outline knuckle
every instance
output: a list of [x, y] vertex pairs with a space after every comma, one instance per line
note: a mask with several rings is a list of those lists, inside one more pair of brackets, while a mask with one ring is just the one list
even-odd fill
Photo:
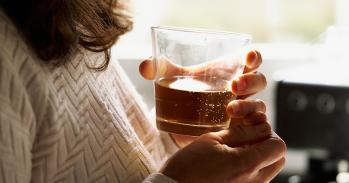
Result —
[[261, 122], [265, 122], [267, 121], [267, 117], [265, 113], [264, 112], [256, 111], [258, 112], [254, 112], [251, 116], [252, 120], [255, 120]]
[[267, 121], [267, 115], [263, 112], [259, 112], [261, 111], [257, 112], [257, 114], [259, 115], [259, 119], [262, 123], [263, 122]]
[[282, 157], [285, 156], [287, 149], [286, 143], [280, 138], [276, 137], [271, 137], [275, 140], [273, 141], [274, 145]]
[[258, 111], [257, 112], [253, 112], [246, 116], [245, 121], [250, 124], [259, 124], [263, 123], [268, 124], [267, 121], [267, 117], [265, 113]]
[[272, 128], [270, 124], [268, 123], [263, 123], [260, 125], [255, 127], [257, 128], [256, 130], [262, 134], [268, 136], [270, 136], [272, 133]]
[[255, 101], [259, 107], [259, 110], [263, 112], [267, 111], [266, 110], [266, 105], [264, 101], [260, 99], [256, 99]]

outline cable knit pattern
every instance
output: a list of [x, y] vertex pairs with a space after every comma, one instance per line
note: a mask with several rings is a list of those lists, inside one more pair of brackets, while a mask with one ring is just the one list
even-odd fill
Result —
[[140, 182], [151, 173], [155, 171], [171, 152], [166, 147], [166, 143], [173, 143], [168, 137], [163, 139], [146, 115], [147, 111], [140, 98], [117, 62], [113, 60], [106, 71], [97, 72], [86, 67], [91, 64], [103, 61], [103, 55], [84, 51], [78, 51], [73, 55], [63, 65], [55, 66], [44, 63], [37, 58], [24, 42], [13, 25], [0, 10], [0, 182], [8, 183], [31, 182], [39, 183], [54, 182], [79, 182], [83, 183], [92, 182]]

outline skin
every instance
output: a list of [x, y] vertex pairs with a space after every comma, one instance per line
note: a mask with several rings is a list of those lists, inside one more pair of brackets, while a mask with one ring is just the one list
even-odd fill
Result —
[[[231, 123], [229, 129], [205, 134], [199, 137], [195, 137], [176, 134], [171, 134], [178, 146], [182, 148], [170, 158], [160, 171], [164, 174], [182, 183], [191, 182], [219, 182], [236, 183], [240, 182], [249, 183], [269, 182], [280, 172], [284, 165], [286, 148], [285, 142], [273, 132], [265, 114], [266, 107], [263, 101], [259, 100], [248, 100], [246, 98], [264, 89], [267, 83], [264, 75], [255, 70], [262, 64], [261, 54], [257, 51], [251, 51], [246, 54], [244, 74], [232, 82], [232, 91], [238, 96], [238, 100], [231, 101], [227, 107], [227, 112], [231, 118]], [[223, 78], [230, 72], [234, 72], [236, 68], [222, 67], [219, 61], [214, 61], [207, 64], [193, 67], [182, 67], [174, 65], [167, 61], [164, 61], [157, 72], [163, 76], [169, 76], [187, 72], [194, 73], [213, 72]], [[140, 65], [139, 70], [144, 79], [153, 80], [155, 76], [152, 59], [144, 60]]]
[[[243, 99], [256, 93], [264, 89], [267, 84], [266, 79], [264, 75], [256, 71], [262, 63], [262, 57], [259, 51], [253, 50], [248, 52], [245, 59], [245, 67], [243, 72], [244, 74], [232, 82], [232, 91], [237, 95], [239, 99]], [[158, 72], [160, 75], [168, 77], [172, 75], [178, 75], [178, 72], [182, 74], [187, 72], [194, 73], [198, 75], [204, 72], [217, 72], [221, 73], [222, 67], [216, 65], [223, 65], [216, 61], [210, 62], [205, 65], [200, 65], [192, 67], [182, 67], [175, 65], [165, 59], [160, 66]], [[155, 73], [156, 73], [153, 62], [151, 58], [145, 60], [141, 63], [139, 67], [139, 71], [143, 78], [149, 80], [153, 80], [155, 77]], [[191, 136], [175, 134], [171, 134], [176, 143], [179, 147], [183, 147], [195, 140], [197, 138]], [[223, 73], [227, 73], [229, 76], [229, 71], [234, 73], [236, 68], [226, 67]], [[231, 120], [233, 123], [240, 120], [235, 118]], [[223, 74], [222, 78], [226, 78]], [[237, 109], [237, 107], [234, 108]]]
[[[229, 183], [259, 183], [270, 182], [281, 170], [285, 162], [285, 155], [286, 147], [283, 141], [275, 135], [271, 135], [270, 125], [266, 122], [256, 125], [237, 125], [229, 129], [218, 132], [205, 134], [201, 136], [185, 147], [173, 155], [167, 162], [160, 171], [166, 175], [181, 183], [191, 183], [195, 182], [206, 183], [214, 182]], [[254, 121], [257, 115], [252, 115], [244, 119]]]

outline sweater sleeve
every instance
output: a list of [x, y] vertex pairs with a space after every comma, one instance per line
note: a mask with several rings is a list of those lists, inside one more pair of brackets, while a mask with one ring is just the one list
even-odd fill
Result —
[[171, 155], [179, 149], [169, 134], [164, 132], [161, 132], [156, 128], [154, 111], [149, 111], [146, 106], [141, 97], [134, 87], [124, 71], [118, 64], [116, 67], [118, 69], [119, 79], [123, 86], [121, 90], [122, 94], [120, 95], [124, 97], [122, 102], [124, 107], [127, 114], [128, 119], [133, 127], [138, 136], [145, 146], [159, 167]]
[[17, 182], [26, 183], [31, 181], [31, 170], [32, 165], [31, 160], [32, 156], [31, 151], [35, 135], [35, 116], [34, 114], [26, 92], [25, 86], [16, 70], [14, 68], [14, 64], [10, 57], [0, 51], [0, 182], [9, 183], [13, 183]]

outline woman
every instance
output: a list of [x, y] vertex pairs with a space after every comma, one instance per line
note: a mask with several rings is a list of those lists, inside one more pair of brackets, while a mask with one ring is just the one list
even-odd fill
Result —
[[[0, 21], [0, 181], [10, 182], [159, 182], [268, 182], [280, 171], [284, 163], [285, 145], [281, 139], [271, 134], [271, 128], [266, 121], [264, 103], [260, 101], [246, 100], [235, 100], [228, 105], [227, 110], [232, 119], [232, 124], [229, 129], [200, 136], [196, 140], [177, 135], [160, 134], [147, 118], [145, 109], [139, 96], [129, 82], [117, 62], [110, 59], [110, 48], [120, 36], [131, 29], [131, 22], [125, 11], [123, 4], [115, 0], [26, 0], [2, 0], [1, 4]], [[259, 91], [266, 86], [264, 75], [253, 71], [261, 64], [261, 58], [257, 51], [251, 51], [246, 58], [246, 73], [233, 83], [233, 91], [243, 98]], [[150, 80], [154, 74], [149, 60], [143, 63], [140, 68], [141, 74]]]

